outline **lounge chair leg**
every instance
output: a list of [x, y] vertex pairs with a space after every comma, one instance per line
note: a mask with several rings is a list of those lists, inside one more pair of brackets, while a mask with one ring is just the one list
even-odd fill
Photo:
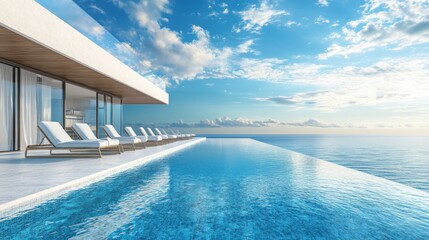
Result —
[[98, 151], [98, 157], [101, 158], [102, 158], [101, 148], [99, 148]]

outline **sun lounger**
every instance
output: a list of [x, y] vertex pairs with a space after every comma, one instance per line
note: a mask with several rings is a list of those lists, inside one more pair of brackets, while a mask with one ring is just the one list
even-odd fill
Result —
[[[38, 127], [41, 132], [44, 136], [42, 140], [39, 145], [31, 145], [27, 146], [25, 153], [25, 158], [50, 158], [57, 157], [55, 158], [66, 157], [102, 157], [102, 150], [109, 150], [120, 151], [118, 146], [109, 146], [108, 142], [104, 140], [73, 140], [58, 122], [53, 122], [43, 121], [39, 123]], [[34, 150], [45, 150], [49, 151], [49, 155], [29, 155], [28, 153]], [[42, 144], [44, 139], [47, 139], [50, 144]], [[62, 151], [59, 153], [54, 153], [58, 150]]]
[[173, 135], [168, 135], [170, 134], [163, 133], [157, 128], [155, 128], [155, 132], [159, 135], [167, 136], [170, 141], [174, 141], [177, 140], [177, 136]]
[[93, 132], [88, 124], [84, 123], [75, 123], [72, 127], [72, 129], [74, 132], [80, 139], [85, 140], [104, 140], [108, 142], [109, 144], [109, 146], [118, 146], [122, 151], [122, 146], [120, 146], [120, 141], [116, 139], [107, 138], [103, 139], [98, 139]]
[[152, 143], [156, 145], [159, 145], [161, 143], [162, 139], [163, 138], [151, 137], [147, 136], [147, 134], [145, 135], [137, 135], [134, 130], [130, 126], [124, 128], [124, 129], [128, 136], [133, 137], [139, 138], [141, 140], [145, 142]]
[[155, 136], [163, 138], [162, 139], [162, 141], [169, 142], [167, 143], [174, 141], [167, 136], [169, 135], [158, 134], [160, 133], [154, 134], [154, 133], [151, 128], [147, 128], [148, 131], [151, 136]]
[[149, 135], [143, 127], [139, 127], [139, 129], [142, 135], [147, 137], [148, 139], [148, 141], [158, 142], [162, 142], [162, 140], [163, 140], [161, 136]]
[[[182, 134], [185, 135], [190, 138], [197, 136], [195, 134], [191, 134], [187, 133], [188, 134]], [[180, 130], [179, 132], [178, 130], [177, 132], [181, 134]]]
[[179, 135], [173, 134], [168, 134], [164, 129], [160, 129], [157, 131], [159, 131], [163, 134], [165, 134], [169, 136], [169, 138], [172, 138], [176, 140], [181, 137], [177, 136]]
[[177, 131], [173, 131], [172, 129], [168, 129], [171, 133], [176, 135], [182, 139], [186, 139], [190, 138], [190, 135], [188, 134], [181, 134], [181, 133]]
[[116, 130], [113, 125], [105, 125], [103, 128], [104, 131], [109, 138], [115, 139], [119, 140], [120, 144], [123, 146], [123, 150], [125, 150], [125, 147], [129, 148], [132, 150], [136, 150], [136, 148], [145, 148], [144, 142], [142, 142], [139, 138], [133, 137], [129, 137], [121, 136]]

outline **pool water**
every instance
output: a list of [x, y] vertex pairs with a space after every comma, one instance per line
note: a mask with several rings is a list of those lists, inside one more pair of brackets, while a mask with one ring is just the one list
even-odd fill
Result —
[[429, 192], [429, 136], [377, 136], [371, 135], [367, 136], [363, 135], [304, 135], [282, 134], [268, 135], [232, 134], [226, 135], [218, 134], [205, 136], [212, 138], [250, 138], [273, 145], [281, 147], [335, 163], [343, 166], [364, 172]]
[[429, 193], [381, 178], [250, 139], [207, 139], [207, 141], [165, 158], [157, 160], [138, 168], [111, 177], [82, 189], [71, 192], [11, 218], [0, 219], [0, 239], [201, 239], [394, 239], [429, 239]]

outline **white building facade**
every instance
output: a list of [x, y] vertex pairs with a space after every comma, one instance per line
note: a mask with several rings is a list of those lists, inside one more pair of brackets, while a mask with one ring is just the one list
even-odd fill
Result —
[[102, 126], [106, 124], [113, 124], [119, 131], [123, 128], [122, 104], [168, 104], [168, 94], [107, 52], [33, 0], [0, 0], [0, 152], [24, 150], [27, 145], [38, 143], [42, 137], [36, 128], [39, 121], [55, 121], [60, 122], [73, 138], [71, 127], [75, 122], [84, 122], [89, 124], [93, 130], [99, 137], [103, 137]]

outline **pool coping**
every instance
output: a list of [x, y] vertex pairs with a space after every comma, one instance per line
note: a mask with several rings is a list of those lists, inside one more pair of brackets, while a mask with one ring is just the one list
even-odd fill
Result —
[[152, 161], [172, 154], [184, 149], [202, 142], [206, 140], [205, 136], [189, 142], [146, 156], [108, 169], [88, 175], [84, 177], [61, 184], [17, 199], [5, 203], [0, 205], [0, 219], [10, 217], [18, 213], [35, 207], [49, 200], [60, 196], [74, 190], [82, 188], [109, 177], [133, 168], [141, 166]]

